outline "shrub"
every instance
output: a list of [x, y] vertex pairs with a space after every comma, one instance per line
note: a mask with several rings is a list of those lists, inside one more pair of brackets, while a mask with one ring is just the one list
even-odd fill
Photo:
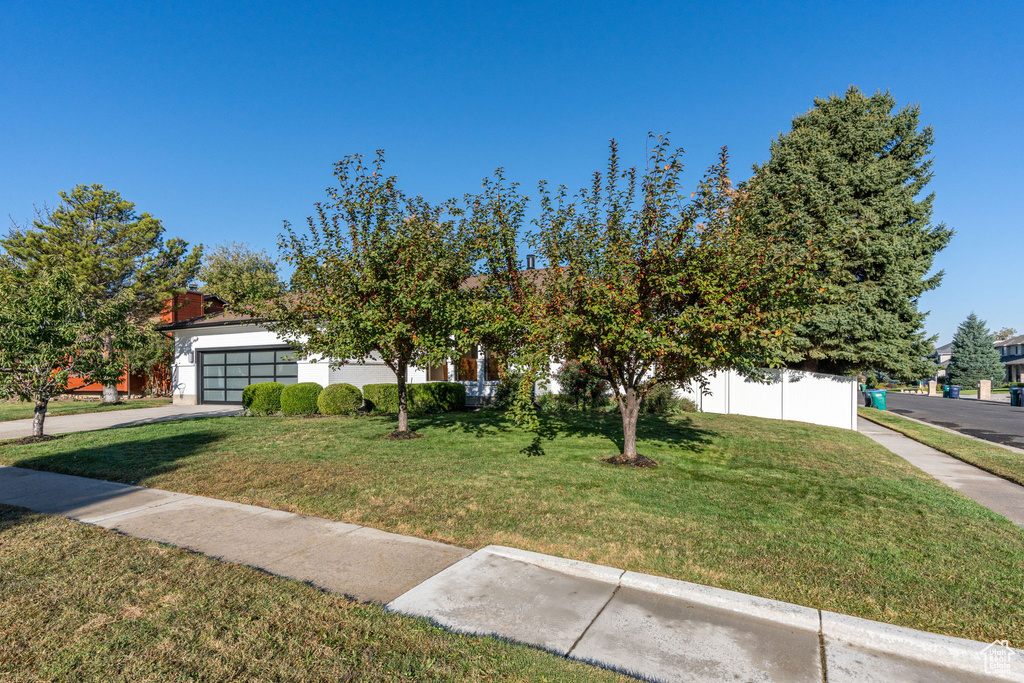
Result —
[[[408, 407], [410, 414], [424, 414], [450, 412], [465, 408], [466, 390], [464, 384], [453, 382], [432, 382], [423, 384], [407, 384]], [[397, 384], [368, 384], [363, 387], [363, 395], [369, 409], [377, 413], [398, 413], [398, 391]]]
[[[284, 385], [277, 382], [263, 382], [250, 385], [243, 390], [243, 405], [250, 415], [263, 416], [277, 414], [281, 409], [281, 397]], [[245, 405], [248, 393], [249, 405]]]
[[255, 395], [255, 388], [258, 384], [250, 384], [243, 389], [242, 394], [242, 405], [243, 409], [248, 410], [250, 409]]
[[397, 384], [368, 384], [363, 386], [363, 396], [369, 410], [378, 413], [398, 413], [398, 391]]
[[323, 389], [317, 400], [317, 407], [322, 415], [345, 415], [354, 413], [362, 406], [363, 400], [360, 390], [351, 384], [340, 383], [329, 385]]
[[319, 395], [323, 391], [323, 387], [317, 383], [311, 382], [305, 382], [285, 386], [280, 397], [281, 412], [286, 415], [309, 415], [317, 413], [317, 404]]
[[556, 379], [560, 387], [558, 403], [563, 407], [570, 409], [588, 410], [599, 408], [607, 404], [610, 386], [607, 381], [598, 378], [587, 368], [577, 361], [569, 361], [560, 368], [556, 375]]
[[429, 383], [408, 385], [408, 393], [410, 413], [421, 414], [444, 413], [465, 409], [466, 401], [466, 389], [463, 384], [452, 382], [431, 382]]
[[657, 384], [645, 398], [641, 405], [641, 411], [649, 414], [664, 415], [681, 412], [697, 412], [696, 404], [689, 399], [675, 397], [675, 386], [668, 384]]

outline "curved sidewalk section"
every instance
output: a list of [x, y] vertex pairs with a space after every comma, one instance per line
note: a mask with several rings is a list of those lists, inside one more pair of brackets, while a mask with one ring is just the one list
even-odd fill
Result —
[[1024, 487], [955, 458], [910, 438], [900, 433], [861, 417], [858, 421], [858, 431], [943, 483], [984, 506], [1005, 517], [1018, 526], [1024, 527]]
[[991, 644], [937, 635], [709, 587], [498, 546], [475, 551], [329, 520], [207, 498], [19, 468], [0, 467], [0, 503], [61, 515], [137, 537], [162, 542], [309, 583], [329, 591], [384, 605], [391, 611], [424, 618], [458, 632], [497, 636], [654, 681], [980, 681], [1024, 681], [1024, 653], [1001, 642]]
[[[45, 421], [45, 433], [51, 435], [113, 428], [205, 417], [224, 417], [238, 414], [241, 410], [238, 406], [210, 405], [186, 406], [166, 405], [149, 408], [135, 408], [131, 409], [47, 417]], [[16, 439], [32, 436], [32, 419], [20, 419], [0, 422], [0, 440]]]

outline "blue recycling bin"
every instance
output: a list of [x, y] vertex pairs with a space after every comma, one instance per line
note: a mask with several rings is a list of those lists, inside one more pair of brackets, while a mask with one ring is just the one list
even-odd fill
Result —
[[954, 399], [960, 399], [960, 393], [962, 389], [962, 385], [950, 385], [949, 390], [949, 398]]

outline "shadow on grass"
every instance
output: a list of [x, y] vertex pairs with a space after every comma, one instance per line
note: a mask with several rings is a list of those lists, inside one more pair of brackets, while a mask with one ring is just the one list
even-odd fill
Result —
[[[539, 413], [540, 429], [531, 445], [522, 451], [527, 455], [543, 455], [543, 443], [565, 438], [601, 437], [615, 444], [616, 453], [622, 453], [624, 443], [621, 416], [617, 413], [559, 411]], [[638, 449], [642, 451], [644, 445], [658, 445], [691, 452], [700, 450], [710, 442], [715, 433], [695, 426], [690, 418], [680, 415], [673, 416], [641, 415], [637, 427]], [[476, 412], [452, 413], [414, 418], [414, 428], [432, 427], [455, 430], [477, 438], [497, 436], [517, 429], [510, 412], [496, 409], [486, 409]]]
[[223, 439], [225, 435], [216, 431], [200, 430], [181, 433], [163, 437], [140, 439], [130, 439], [131, 430], [125, 430], [126, 439], [99, 446], [80, 448], [74, 448], [74, 440], [67, 438], [30, 447], [33, 451], [52, 448], [60, 449], [48, 453], [7, 461], [11, 466], [99, 479], [129, 484], [140, 484], [150, 477], [175, 470], [184, 465], [185, 461], [201, 452], [207, 447]]

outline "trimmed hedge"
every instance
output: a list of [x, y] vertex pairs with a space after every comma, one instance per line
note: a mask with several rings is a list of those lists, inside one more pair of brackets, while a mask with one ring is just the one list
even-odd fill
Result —
[[445, 413], [464, 409], [466, 404], [466, 386], [460, 383], [450, 382], [431, 382], [429, 383], [408, 385], [410, 406], [410, 411], [419, 414]]
[[276, 414], [281, 411], [281, 396], [285, 385], [277, 382], [262, 382], [247, 386], [243, 391], [242, 396], [243, 406], [251, 415], [264, 416]]
[[376, 413], [398, 413], [398, 393], [397, 384], [367, 384], [363, 386], [363, 397], [367, 404], [367, 408]]
[[314, 382], [304, 382], [285, 386], [281, 394], [281, 412], [286, 415], [309, 415], [316, 414], [318, 409], [318, 399], [323, 390], [322, 386]]
[[363, 398], [359, 389], [351, 384], [341, 383], [329, 385], [323, 389], [317, 400], [317, 405], [320, 413], [324, 415], [345, 415], [354, 413], [362, 406]]
[[[409, 412], [416, 415], [449, 412], [464, 409], [466, 399], [466, 390], [464, 384], [451, 382], [433, 382], [422, 384], [407, 384]], [[363, 395], [369, 409], [376, 413], [398, 413], [398, 391], [397, 384], [369, 384], [363, 386]]]

